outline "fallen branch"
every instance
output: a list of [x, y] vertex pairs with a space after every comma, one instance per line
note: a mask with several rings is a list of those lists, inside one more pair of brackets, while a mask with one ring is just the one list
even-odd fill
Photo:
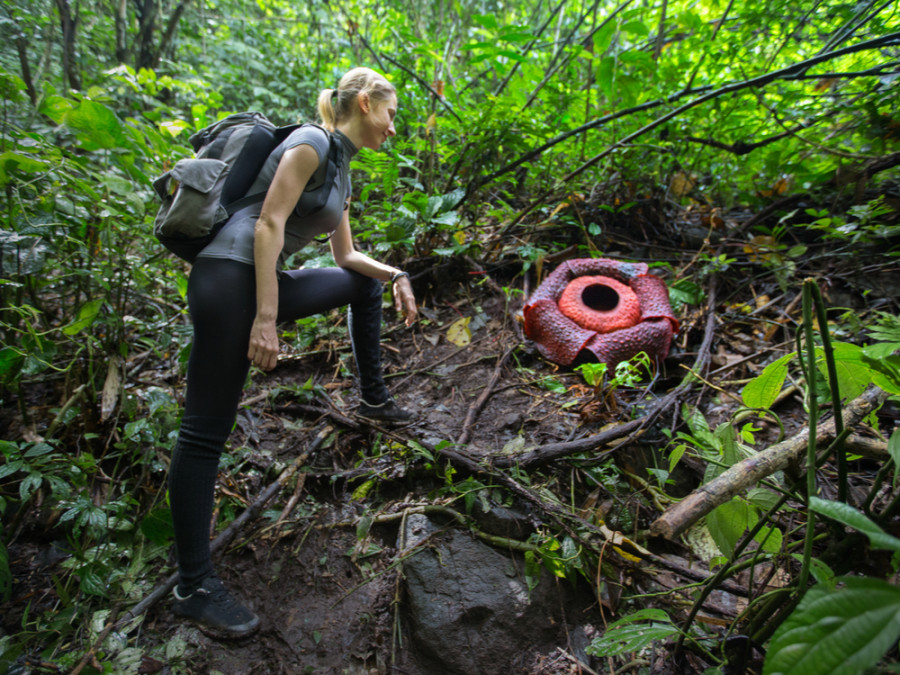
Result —
[[[712, 510], [763, 479], [795, 462], [806, 449], [808, 442], [808, 429], [804, 427], [794, 436], [768, 448], [734, 465], [713, 480], [697, 489], [676, 505], [670, 508], [651, 524], [651, 534], [673, 539]], [[845, 429], [853, 426], [886, 400], [887, 394], [871, 385], [863, 394], [845, 407], [842, 417]], [[835, 419], [821, 425], [816, 436], [816, 444], [823, 444], [835, 438]]]
[[574, 454], [590, 451], [622, 438], [636, 434], [651, 424], [662, 414], [676, 404], [697, 379], [693, 373], [702, 373], [707, 365], [715, 332], [716, 320], [715, 308], [716, 302], [716, 285], [713, 277], [708, 294], [707, 319], [703, 338], [692, 369], [675, 388], [649, 408], [640, 418], [619, 424], [588, 437], [572, 441], [544, 445], [529, 452], [511, 456], [497, 457], [492, 464], [500, 469], [515, 466], [522, 468], [543, 465]]
[[487, 400], [491, 395], [502, 373], [502, 370], [508, 358], [515, 348], [515, 346], [508, 349], [497, 362], [495, 369], [490, 380], [477, 399], [469, 408], [461, 433], [456, 442], [460, 446], [465, 445], [468, 441], [470, 436], [471, 428], [477, 415], [484, 406]]
[[[283, 470], [279, 477], [264, 490], [251, 505], [240, 514], [210, 545], [210, 552], [214, 553], [228, 546], [237, 534], [247, 522], [257, 517], [269, 501], [282, 490], [284, 486], [306, 461], [312, 453], [316, 451], [330, 431], [332, 427], [324, 427], [317, 434], [305, 451], [298, 456], [290, 466]], [[177, 572], [171, 575], [149, 595], [134, 606], [120, 619], [115, 624], [116, 628], [120, 628], [149, 609], [169, 593], [178, 581], [178, 576]]]

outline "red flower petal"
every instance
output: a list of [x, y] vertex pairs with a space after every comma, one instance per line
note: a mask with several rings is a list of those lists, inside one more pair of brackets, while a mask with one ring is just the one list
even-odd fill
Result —
[[575, 259], [564, 262], [552, 272], [533, 294], [524, 308], [525, 335], [533, 340], [544, 357], [562, 365], [571, 365], [579, 356], [595, 358], [611, 365], [631, 358], [643, 350], [652, 358], [661, 360], [667, 356], [674, 331], [678, 330], [678, 322], [670, 307], [667, 287], [663, 281], [649, 273], [645, 263], [626, 263], [608, 259]]

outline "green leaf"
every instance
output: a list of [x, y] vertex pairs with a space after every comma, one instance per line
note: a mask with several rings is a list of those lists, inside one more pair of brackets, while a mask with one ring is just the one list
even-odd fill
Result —
[[72, 110], [75, 106], [74, 102], [61, 96], [55, 95], [49, 95], [40, 103], [40, 112], [45, 115], [58, 124], [62, 124], [66, 114]]
[[894, 482], [897, 481], [898, 474], [900, 474], [900, 429], [895, 429], [888, 442], [888, 452], [894, 464]]
[[62, 332], [67, 335], [71, 336], [75, 335], [91, 325], [95, 320], [104, 302], [104, 298], [97, 298], [87, 302], [80, 308], [77, 318], [70, 324], [62, 328]]
[[27, 470], [27, 466], [22, 460], [15, 460], [17, 461], [8, 462], [0, 466], [0, 480], [20, 470]]
[[22, 362], [24, 358], [20, 352], [8, 346], [0, 349], [0, 377], [5, 378], [7, 374], [13, 372]]
[[603, 636], [594, 639], [586, 651], [593, 656], [606, 657], [642, 650], [653, 642], [666, 639], [679, 633], [679, 629], [673, 625], [664, 611], [657, 609], [644, 609], [610, 624]]
[[705, 296], [703, 288], [699, 285], [688, 279], [682, 279], [673, 283], [669, 288], [670, 300], [674, 303], [679, 303], [696, 305], [701, 303]]
[[764, 675], [856, 675], [875, 665], [887, 650], [896, 645], [900, 631], [900, 589], [879, 579], [846, 577], [838, 580], [844, 587], [831, 591], [820, 585], [811, 589], [793, 612], [775, 633], [770, 644], [763, 670]]
[[167, 507], [160, 507], [151, 511], [141, 520], [140, 529], [143, 534], [147, 539], [155, 544], [162, 545], [168, 544], [174, 538], [174, 530], [172, 520], [171, 510]]
[[781, 551], [783, 540], [783, 534], [779, 528], [763, 525], [753, 539], [759, 544], [761, 549], [769, 553], [777, 553]]
[[472, 20], [483, 27], [494, 30], [498, 28], [497, 18], [492, 14], [476, 14], [472, 16]]
[[103, 105], [91, 100], [84, 100], [76, 107], [65, 114], [63, 120], [64, 124], [74, 131], [80, 140], [104, 149], [110, 149], [118, 147], [122, 140], [122, 128], [121, 124], [112, 111]]
[[900, 551], [900, 538], [890, 535], [861, 512], [845, 503], [826, 500], [813, 496], [810, 500], [809, 506], [812, 511], [821, 514], [859, 531], [868, 536], [873, 547], [886, 550]]
[[734, 498], [730, 501], [722, 504], [712, 511], [706, 518], [707, 527], [714, 541], [721, 552], [727, 556], [733, 552], [738, 541], [742, 537], [746, 530], [756, 522], [755, 515], [751, 514], [750, 506], [743, 500], [739, 498]]
[[28, 173], [34, 173], [43, 171], [49, 167], [47, 163], [26, 155], [8, 151], [0, 154], [0, 186], [6, 185], [9, 181], [9, 173], [13, 171], [18, 171]]
[[641, 37], [647, 36], [649, 34], [649, 30], [643, 22], [637, 20], [630, 21], [622, 25], [622, 30], [630, 33], [636, 36]]
[[22, 501], [26, 501], [41, 485], [43, 481], [43, 476], [37, 472], [32, 472], [19, 484], [19, 493]]
[[783, 356], [765, 367], [761, 374], [749, 382], [744, 387], [741, 394], [744, 403], [747, 407], [757, 409], [768, 409], [773, 405], [782, 388], [788, 373], [787, 364], [794, 356], [793, 352]]
[[883, 390], [891, 394], [900, 395], [900, 355], [893, 354], [900, 346], [895, 343], [881, 343], [863, 348], [861, 356], [862, 362], [871, 370], [872, 381]]
[[52, 452], [54, 448], [49, 443], [40, 442], [35, 444], [26, 451], [23, 456], [26, 458], [31, 458], [41, 456]]
[[[872, 381], [871, 370], [863, 363], [861, 347], [849, 343], [835, 342], [833, 346], [839, 393], [842, 399], [850, 400], [859, 396]], [[828, 375], [822, 349], [817, 349], [819, 370], [827, 380]]]

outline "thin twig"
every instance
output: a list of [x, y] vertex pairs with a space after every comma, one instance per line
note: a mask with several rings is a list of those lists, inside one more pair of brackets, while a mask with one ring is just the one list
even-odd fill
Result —
[[462, 427], [462, 431], [456, 442], [460, 446], [465, 445], [469, 439], [472, 425], [476, 417], [485, 404], [487, 400], [492, 394], [495, 387], [501, 375], [505, 363], [515, 348], [511, 346], [498, 361], [494, 371], [487, 385], [483, 388], [481, 393], [475, 402], [470, 406], [466, 417]]

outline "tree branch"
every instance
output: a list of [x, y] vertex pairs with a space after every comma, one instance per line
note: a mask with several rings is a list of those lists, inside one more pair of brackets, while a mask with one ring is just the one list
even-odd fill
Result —
[[431, 95], [445, 107], [458, 121], [462, 122], [462, 120], [456, 112], [452, 108], [445, 98], [438, 93], [434, 88], [417, 74], [404, 65], [399, 62], [388, 55], [382, 52], [381, 55], [385, 59], [408, 74], [418, 82], [422, 86], [431, 93]]
[[[869, 40], [825, 54], [821, 54], [778, 70], [746, 80], [726, 85], [703, 95], [663, 115], [652, 122], [643, 126], [588, 160], [580, 166], [563, 177], [560, 182], [565, 183], [582, 173], [616, 150], [630, 143], [639, 137], [691, 109], [721, 96], [734, 93], [749, 88], [758, 88], [766, 86], [777, 80], [805, 72], [814, 65], [856, 52], [879, 48], [900, 43], [900, 32], [897, 32]], [[529, 213], [543, 203], [552, 192], [552, 188], [542, 193], [527, 207], [520, 212], [504, 229], [504, 233], [517, 224]]]
[[[730, 500], [737, 494], [777, 471], [785, 469], [808, 448], [808, 429], [804, 427], [794, 436], [768, 448], [734, 465], [714, 479], [699, 488], [665, 512], [651, 524], [651, 534], [673, 539], [716, 507]], [[845, 428], [851, 427], [884, 402], [888, 395], [872, 385], [866, 392], [846, 406], [843, 412], [842, 419]], [[816, 437], [817, 445], [835, 438], [835, 420], [833, 419], [819, 427]]]
[[154, 55], [154, 68], [158, 66], [159, 62], [163, 56], [168, 50], [174, 38], [178, 24], [191, 0], [182, 0], [171, 14], [167, 23], [165, 30]]

